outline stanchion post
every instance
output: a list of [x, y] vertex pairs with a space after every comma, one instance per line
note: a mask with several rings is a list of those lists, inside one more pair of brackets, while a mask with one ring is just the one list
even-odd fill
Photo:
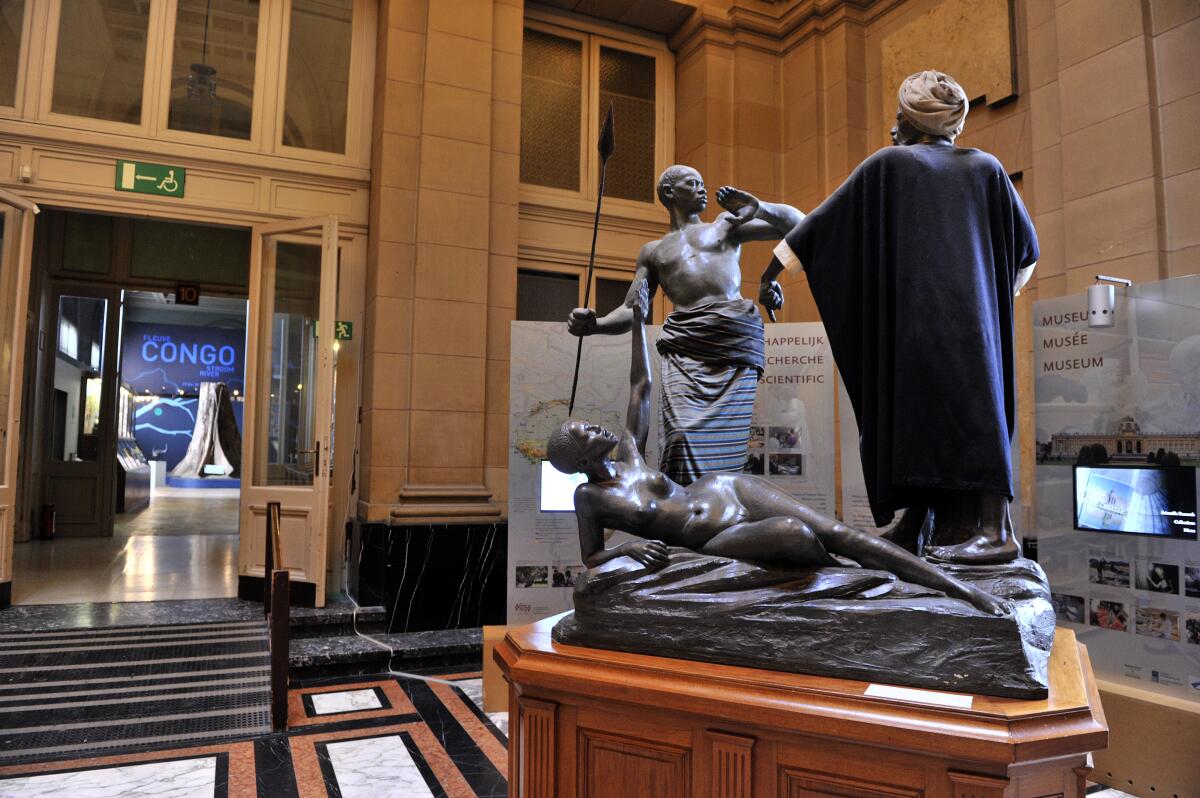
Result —
[[283, 731], [287, 729], [288, 693], [290, 608], [289, 603], [289, 572], [285, 570], [276, 570], [271, 574], [269, 594], [269, 621], [271, 676], [271, 704], [272, 726], [275, 731]]
[[266, 510], [266, 517], [264, 547], [264, 568], [263, 591], [264, 616], [269, 617], [270, 613], [271, 598], [272, 576], [275, 569], [280, 564], [276, 562], [275, 556], [277, 545], [278, 531], [277, 527], [280, 516], [280, 504], [276, 502], [268, 502]]

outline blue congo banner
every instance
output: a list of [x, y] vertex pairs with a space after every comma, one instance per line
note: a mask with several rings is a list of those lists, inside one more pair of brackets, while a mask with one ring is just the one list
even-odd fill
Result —
[[122, 378], [134, 393], [160, 395], [197, 394], [201, 382], [224, 382], [231, 391], [243, 392], [244, 388], [244, 363], [245, 331], [236, 329], [130, 322], [125, 325], [123, 344]]

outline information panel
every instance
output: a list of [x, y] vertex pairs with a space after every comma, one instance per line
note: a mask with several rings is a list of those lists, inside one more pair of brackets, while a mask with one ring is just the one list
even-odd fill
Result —
[[168, 396], [181, 394], [196, 395], [202, 382], [222, 382], [232, 391], [244, 391], [244, 355], [246, 330], [221, 327], [192, 326], [137, 322], [126, 322], [123, 333], [122, 381], [135, 393]]
[[1036, 505], [1040, 561], [1049, 576], [1059, 622], [1071, 625], [1087, 646], [1097, 674], [1104, 678], [1200, 701], [1200, 544], [1196, 540], [1196, 477], [1200, 448], [1200, 277], [1189, 277], [1117, 289], [1114, 327], [1088, 327], [1088, 302], [1084, 293], [1035, 303]]

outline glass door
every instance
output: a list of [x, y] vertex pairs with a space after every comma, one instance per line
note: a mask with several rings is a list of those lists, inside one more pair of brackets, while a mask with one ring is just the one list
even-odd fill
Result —
[[28, 315], [28, 299], [34, 219], [39, 207], [21, 197], [0, 188], [0, 608], [10, 603], [14, 531], [16, 522], [17, 473], [20, 432], [21, 387], [23, 383], [24, 354]]
[[280, 502], [282, 566], [291, 571], [291, 580], [312, 583], [317, 605], [323, 604], [332, 441], [334, 354], [334, 318], [336, 309], [338, 228], [335, 216], [256, 226], [253, 232], [246, 372], [246, 394], [239, 574], [244, 577], [264, 577], [266, 508], [269, 502]]

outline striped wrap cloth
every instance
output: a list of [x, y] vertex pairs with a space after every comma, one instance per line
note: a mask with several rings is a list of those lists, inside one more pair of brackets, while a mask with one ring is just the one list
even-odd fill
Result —
[[741, 472], [746, 458], [757, 384], [764, 367], [764, 326], [757, 310], [751, 301], [740, 298], [713, 302], [675, 311], [667, 317], [656, 346], [661, 357], [661, 470], [677, 484], [688, 485], [705, 473], [721, 471]]

